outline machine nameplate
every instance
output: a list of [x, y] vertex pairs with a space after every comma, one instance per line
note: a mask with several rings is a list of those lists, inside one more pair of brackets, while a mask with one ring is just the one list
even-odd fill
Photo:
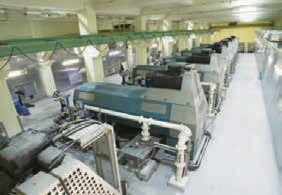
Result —
[[156, 113], [161, 114], [166, 114], [166, 105], [158, 104], [147, 103], [143, 103], [141, 106], [141, 109], [146, 112]]
[[89, 101], [94, 100], [95, 95], [91, 93], [85, 92], [80, 92], [79, 95], [79, 99], [82, 100], [88, 100]]

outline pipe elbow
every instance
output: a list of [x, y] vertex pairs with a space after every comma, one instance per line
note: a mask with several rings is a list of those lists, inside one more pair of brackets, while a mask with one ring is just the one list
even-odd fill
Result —
[[185, 140], [188, 141], [189, 141], [191, 136], [192, 136], [192, 132], [190, 128], [182, 124], [180, 126], [181, 133], [180, 134], [180, 139], [181, 137], [184, 138], [185, 136]]

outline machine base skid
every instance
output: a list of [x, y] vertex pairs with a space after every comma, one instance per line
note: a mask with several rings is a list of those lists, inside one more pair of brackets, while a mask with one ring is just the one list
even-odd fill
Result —
[[168, 185], [178, 189], [184, 192], [185, 190], [186, 185], [187, 187], [188, 180], [189, 178], [187, 176], [183, 177], [180, 181], [176, 181], [174, 174], [173, 177], [172, 175], [168, 182]]

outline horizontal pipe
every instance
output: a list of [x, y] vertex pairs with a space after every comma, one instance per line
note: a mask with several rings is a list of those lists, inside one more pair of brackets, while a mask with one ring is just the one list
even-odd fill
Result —
[[[176, 124], [163, 121], [156, 120], [151, 118], [146, 118], [142, 116], [138, 116], [120, 112], [118, 112], [97, 107], [85, 105], [85, 109], [110, 115], [118, 117], [127, 119], [141, 123], [146, 122], [150, 123], [152, 125], [158, 126], [160, 127], [173, 129], [185, 134], [187, 137], [191, 137], [192, 135], [190, 128], [182, 124]], [[187, 142], [189, 140], [188, 138]]]
[[151, 118], [145, 118], [142, 116], [138, 116], [120, 112], [118, 112], [97, 107], [93, 106], [90, 106], [86, 105], [85, 108], [87, 110], [91, 110], [100, 113], [102, 113], [126, 119], [138, 122], [143, 124], [142, 126], [142, 130], [141, 134], [144, 140], [148, 140], [149, 134], [149, 129], [150, 125], [154, 125], [157, 126], [176, 130], [179, 132], [178, 137], [178, 142], [176, 146], [177, 154], [177, 156], [175, 164], [176, 166], [175, 181], [180, 183], [183, 177], [183, 174], [185, 166], [187, 162], [185, 162], [185, 152], [183, 152], [187, 149], [186, 144], [190, 139], [192, 135], [190, 128], [182, 124], [175, 124], [167, 122], [161, 121], [156, 120]]
[[167, 151], [174, 152], [174, 153], [178, 150], [174, 147], [170, 146], [158, 143], [159, 142], [155, 142], [154, 144], [154, 148], [155, 147], [163, 149]]

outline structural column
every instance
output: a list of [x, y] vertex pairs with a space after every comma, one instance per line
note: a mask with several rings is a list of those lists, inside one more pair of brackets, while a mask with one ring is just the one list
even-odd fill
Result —
[[183, 36], [182, 38], [182, 36], [178, 38], [178, 43], [177, 41], [178, 46], [177, 46], [180, 52], [181, 51], [183, 50], [186, 49], [186, 44], [188, 37], [189, 36]]
[[[94, 80], [91, 82], [100, 82], [104, 81], [104, 71], [103, 60], [103, 56], [107, 55], [108, 51], [109, 53], [109, 48], [107, 44], [102, 44], [104, 45], [100, 45], [96, 46], [98, 52], [98, 56], [94, 56], [93, 60], [94, 68], [93, 70], [95, 71], [91, 74], [89, 73], [88, 72], [89, 76], [93, 76], [95, 77], [91, 79]], [[94, 76], [93, 74], [94, 72]]]
[[[188, 39], [188, 36], [180, 36], [179, 38], [178, 36], [177, 42], [177, 46], [179, 50], [179, 52], [187, 48], [186, 44]], [[180, 30], [186, 30], [188, 29], [187, 24], [187, 22], [185, 21], [181, 21], [180, 24]]]
[[169, 41], [168, 37], [163, 37], [162, 40], [162, 50], [163, 56], [167, 56], [170, 55], [169, 52], [169, 43], [168, 39]]
[[[192, 49], [193, 47], [193, 43], [196, 38], [196, 36], [197, 35], [193, 34], [191, 35], [190, 35], [188, 40], [187, 41], [188, 49]], [[196, 46], [196, 45], [195, 44], [195, 46]]]
[[[136, 61], [137, 65], [147, 65], [147, 44], [144, 42], [135, 46], [136, 50]], [[137, 16], [135, 20], [135, 26], [136, 32], [142, 32], [146, 31], [146, 20], [144, 16]]]
[[[173, 38], [171, 37], [163, 37], [162, 39], [163, 45], [162, 43], [163, 47], [163, 56], [168, 56], [172, 54], [173, 40]], [[167, 31], [171, 29], [171, 21], [167, 19], [164, 19], [161, 24], [160, 30], [163, 31]]]
[[[1, 101], [0, 108], [0, 122], [2, 122], [8, 134], [8, 136], [12, 136], [22, 131], [20, 119], [17, 113], [8, 88], [7, 86], [6, 79], [5, 79], [7, 75], [7, 69], [5, 70], [0, 70], [0, 103]], [[2, 65], [3, 60], [0, 60], [0, 64]]]
[[196, 35], [195, 43], [197, 44], [194, 46], [199, 47], [202, 41], [202, 36], [203, 35], [200, 34]]
[[136, 61], [137, 65], [147, 65], [147, 44], [145, 43], [141, 43], [137, 45], [136, 48]]
[[40, 79], [41, 84], [43, 88], [45, 95], [48, 95], [46, 96], [51, 97], [56, 90], [57, 90], [53, 74], [52, 69], [52, 65], [54, 61], [50, 60], [49, 59], [50, 52], [41, 52], [37, 54], [38, 61], [40, 62], [38, 65], [38, 71]]
[[126, 56], [126, 60], [129, 68], [133, 66], [134, 65], [133, 58], [133, 48], [131, 44], [129, 44], [127, 45]]
[[38, 71], [40, 76], [40, 80], [44, 91], [47, 96], [50, 97], [51, 97], [56, 90], [57, 90], [53, 74], [52, 69], [52, 67], [53, 61], [47, 61], [49, 62], [40, 63], [38, 67]]
[[157, 38], [158, 44], [158, 50], [162, 50], [162, 46], [163, 48], [162, 43], [162, 39], [161, 38]]
[[[102, 56], [99, 51], [92, 46], [88, 46], [88, 47], [83, 54], [83, 55], [85, 62], [87, 76], [88, 82], [90, 82], [103, 81], [104, 77], [103, 64]], [[89, 6], [82, 10], [78, 13], [78, 17], [80, 33], [81, 35], [96, 34], [97, 34], [96, 14], [95, 9]]]

